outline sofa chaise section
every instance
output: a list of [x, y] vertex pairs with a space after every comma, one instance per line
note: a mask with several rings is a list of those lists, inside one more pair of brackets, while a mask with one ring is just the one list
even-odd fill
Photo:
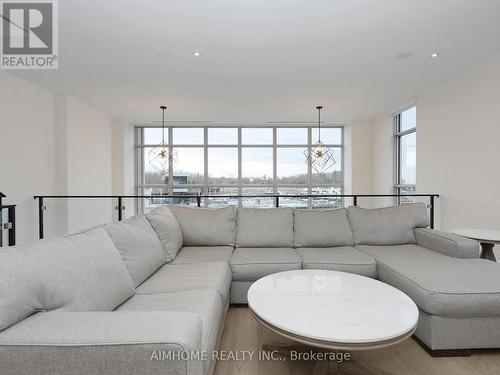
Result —
[[420, 309], [419, 323], [416, 334], [430, 349], [437, 350], [487, 348], [500, 348], [500, 264], [482, 259], [463, 259], [451, 257], [416, 245], [409, 244], [396, 246], [358, 246], [359, 249], [377, 259], [379, 279], [401, 290], [413, 299]]
[[366, 210], [358, 208], [349, 208], [349, 217], [355, 237], [355, 248], [377, 260], [378, 279], [397, 288], [414, 300], [420, 310], [419, 321], [415, 335], [432, 355], [449, 355], [453, 349], [452, 354], [466, 354], [469, 349], [482, 348], [500, 348], [500, 264], [477, 258], [479, 254], [478, 243], [449, 233], [426, 228], [428, 221], [423, 203], [404, 206], [373, 210]]

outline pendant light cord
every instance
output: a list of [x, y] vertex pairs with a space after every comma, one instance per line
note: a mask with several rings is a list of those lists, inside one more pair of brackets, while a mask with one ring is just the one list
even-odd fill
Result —
[[318, 109], [318, 140], [320, 143], [321, 139], [321, 109], [324, 107], [320, 106], [315, 107]]
[[165, 114], [166, 106], [162, 106], [160, 107], [162, 110], [162, 145], [165, 146]]

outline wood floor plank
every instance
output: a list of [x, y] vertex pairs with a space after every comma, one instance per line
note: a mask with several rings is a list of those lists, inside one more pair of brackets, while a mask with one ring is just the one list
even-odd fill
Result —
[[[399, 344], [388, 348], [371, 351], [353, 353], [353, 357], [364, 366], [381, 375], [500, 375], [500, 352], [474, 352], [470, 357], [434, 358], [430, 356], [411, 338]], [[255, 321], [247, 307], [236, 307], [229, 309], [219, 351], [236, 352], [249, 351], [254, 353], [254, 359], [218, 361], [215, 371], [215, 375], [308, 375], [313, 373], [315, 363], [311, 361], [291, 361], [287, 359], [273, 360], [258, 359], [258, 354], [263, 344], [271, 342], [283, 344], [287, 342], [261, 326]]]

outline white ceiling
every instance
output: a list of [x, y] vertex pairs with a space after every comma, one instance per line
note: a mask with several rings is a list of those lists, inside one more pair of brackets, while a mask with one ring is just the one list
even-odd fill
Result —
[[[247, 122], [316, 120], [316, 104], [325, 105], [324, 118], [330, 122], [347, 122], [380, 114], [474, 64], [500, 52], [500, 0], [490, 0], [190, 0], [169, 1], [139, 0], [60, 0], [60, 69], [56, 71], [23, 71], [16, 74], [52, 91], [71, 94], [117, 117], [133, 121], [156, 120], [160, 118], [159, 104], [167, 104], [169, 119]], [[414, 55], [407, 59], [396, 59], [395, 55], [409, 51]], [[436, 60], [428, 57], [435, 50], [442, 54]], [[194, 50], [201, 52], [202, 57], [193, 57]]]

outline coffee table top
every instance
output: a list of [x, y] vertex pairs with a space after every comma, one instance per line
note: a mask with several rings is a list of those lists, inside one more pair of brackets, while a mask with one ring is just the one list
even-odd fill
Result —
[[484, 243], [500, 244], [500, 231], [491, 230], [477, 229], [466, 229], [456, 229], [452, 230], [452, 234], [453, 233], [460, 236], [469, 238], [477, 240]]
[[[293, 338], [298, 337], [299, 341], [318, 340], [325, 343], [337, 343], [339, 348], [344, 344], [375, 345], [411, 335], [418, 321], [418, 309], [414, 302], [405, 294], [389, 285], [373, 279], [349, 273], [321, 270], [298, 270], [273, 274], [260, 279], [251, 286], [248, 292], [248, 305], [258, 320], [279, 332], [285, 332], [284, 336]], [[327, 347], [330, 345], [317, 345]]]

